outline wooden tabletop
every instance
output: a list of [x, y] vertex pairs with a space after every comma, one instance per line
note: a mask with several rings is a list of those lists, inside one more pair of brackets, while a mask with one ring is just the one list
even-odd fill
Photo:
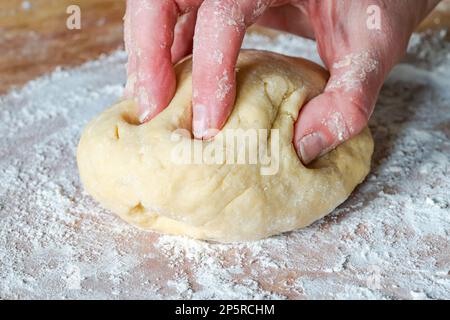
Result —
[[[52, 70], [58, 66], [70, 67], [75, 66], [123, 46], [123, 23], [122, 19], [125, 11], [125, 0], [0, 0], [0, 95], [11, 89]], [[433, 12], [419, 29], [450, 27], [450, 10], [444, 9]], [[69, 30], [66, 26], [66, 19], [70, 16], [66, 12], [67, 7], [74, 4], [79, 6], [81, 10], [81, 30]], [[449, 8], [450, 0], [446, 0], [447, 4], [440, 5]]]
[[[52, 70], [58, 66], [74, 66], [95, 58], [103, 53], [107, 53], [122, 46], [122, 20], [125, 9], [125, 2], [121, 0], [36, 0], [30, 1], [12, 0], [0, 0], [0, 73], [0, 93], [4, 93], [12, 87], [21, 85], [29, 80]], [[66, 20], [69, 16], [66, 12], [67, 7], [73, 4], [79, 5], [81, 10], [81, 30], [69, 30], [66, 26]]]
[[[313, 227], [258, 243], [239, 246], [218, 246], [187, 239], [176, 240], [150, 232], [146, 233], [120, 222], [110, 212], [103, 210], [83, 191], [79, 180], [74, 152], [84, 123], [107, 106], [103, 101], [113, 101], [118, 97], [119, 74], [123, 75], [123, 54], [120, 58], [108, 59], [84, 73], [86, 82], [79, 86], [68, 85], [68, 78], [62, 77], [61, 82], [43, 79], [23, 92], [20, 99], [11, 94], [0, 101], [4, 121], [0, 121], [0, 132], [10, 135], [0, 142], [2, 180], [6, 187], [0, 199], [1, 224], [0, 233], [0, 298], [62, 299], [135, 298], [252, 298], [284, 297], [292, 299], [380, 297], [384, 299], [447, 298], [450, 265], [448, 237], [442, 236], [448, 225], [446, 186], [448, 144], [445, 137], [450, 136], [450, 123], [446, 98], [433, 90], [435, 83], [429, 75], [434, 69], [400, 75], [404, 81], [392, 81], [381, 94], [379, 106], [372, 117], [376, 147], [371, 176], [345, 204]], [[122, 23], [124, 0], [0, 0], [0, 92], [5, 92], [59, 66], [72, 67], [122, 46]], [[66, 7], [78, 3], [82, 12], [82, 30], [66, 29]], [[447, 11], [436, 11], [420, 29], [439, 28], [449, 21]], [[423, 77], [411, 82], [404, 80], [415, 75]], [[92, 94], [85, 99], [75, 98], [87, 93]], [[71, 97], [66, 104], [62, 97]], [[407, 70], [416, 70], [413, 64]]]

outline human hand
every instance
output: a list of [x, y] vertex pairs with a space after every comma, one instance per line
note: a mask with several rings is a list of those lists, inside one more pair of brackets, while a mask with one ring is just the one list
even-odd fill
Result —
[[[150, 120], [166, 107], [172, 98], [176, 87], [176, 82], [173, 64], [193, 51], [193, 132], [196, 139], [209, 138], [210, 129], [220, 129], [226, 121], [233, 107], [236, 92], [235, 83], [235, 66], [246, 28], [256, 22], [300, 35], [316, 39], [319, 53], [331, 76], [323, 94], [313, 99], [303, 107], [295, 126], [294, 145], [301, 160], [306, 164], [333, 149], [341, 143], [356, 135], [365, 127], [374, 107], [380, 89], [387, 75], [404, 53], [409, 39], [414, 29], [439, 1], [435, 0], [423, 0], [412, 5], [406, 0], [358, 0], [325, 1], [309, 0], [128, 0], [125, 21], [125, 41], [129, 59], [127, 68], [128, 78], [125, 96], [138, 100], [141, 123]], [[366, 23], [368, 18], [367, 9], [372, 4], [380, 9], [380, 30], [370, 30]]]

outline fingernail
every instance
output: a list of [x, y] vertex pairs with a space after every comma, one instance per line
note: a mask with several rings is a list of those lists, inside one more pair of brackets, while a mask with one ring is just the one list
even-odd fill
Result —
[[138, 92], [138, 96], [139, 114], [139, 119], [140, 123], [143, 123], [149, 120], [151, 111], [151, 108], [149, 102], [148, 95], [144, 88], [140, 88]]
[[206, 106], [201, 104], [198, 104], [193, 106], [193, 133], [195, 137], [195, 138], [200, 139], [204, 138], [206, 136], [208, 132], [207, 117], [207, 110]]
[[308, 164], [317, 158], [326, 147], [326, 140], [324, 136], [321, 132], [314, 132], [300, 139], [298, 147], [298, 154], [304, 164]]
[[140, 123], [144, 123], [148, 121], [149, 119], [150, 111], [149, 109], [145, 109], [141, 114], [140, 112], [139, 119], [138, 117]]

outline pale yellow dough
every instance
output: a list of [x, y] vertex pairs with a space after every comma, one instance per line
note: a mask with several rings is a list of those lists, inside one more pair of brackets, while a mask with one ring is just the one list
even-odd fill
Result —
[[[307, 226], [329, 213], [348, 198], [355, 186], [363, 181], [369, 171], [374, 142], [368, 129], [307, 167], [300, 162], [292, 143], [294, 122], [302, 105], [322, 91], [328, 75], [321, 67], [304, 60], [261, 51], [242, 51], [237, 66], [237, 96], [234, 109], [224, 129], [239, 128], [280, 129], [280, 161], [278, 174], [261, 176], [260, 165], [218, 165], [178, 164], [171, 161], [171, 153], [176, 142], [171, 140], [172, 132], [178, 128], [191, 129], [191, 59], [186, 60], [176, 66], [178, 88], [170, 105], [152, 121], [139, 126], [134, 116], [136, 105], [131, 101], [123, 101], [104, 112], [88, 124], [84, 131], [79, 144], [77, 158], [81, 178], [87, 191], [105, 207], [116, 213], [126, 221], [142, 229], [223, 242], [254, 240]], [[204, 140], [203, 144], [212, 143]]]

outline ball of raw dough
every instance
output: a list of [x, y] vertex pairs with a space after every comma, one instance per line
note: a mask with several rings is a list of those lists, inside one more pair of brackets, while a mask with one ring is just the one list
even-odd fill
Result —
[[[237, 62], [237, 94], [235, 106], [222, 132], [233, 132], [240, 128], [243, 132], [272, 132], [279, 139], [271, 139], [271, 133], [266, 136], [266, 150], [272, 158], [270, 162], [222, 163], [204, 164], [175, 161], [174, 150], [187, 150], [179, 147], [207, 149], [219, 139], [199, 141], [185, 135], [172, 133], [178, 129], [191, 130], [192, 113], [191, 106], [191, 60], [187, 59], [176, 66], [178, 88], [173, 99], [167, 108], [150, 122], [140, 125], [135, 117], [135, 102], [123, 101], [105, 111], [87, 125], [79, 143], [77, 158], [81, 178], [87, 191], [105, 207], [116, 213], [126, 221], [143, 229], [223, 242], [254, 240], [307, 226], [330, 212], [344, 201], [369, 172], [374, 143], [368, 129], [308, 166], [304, 166], [297, 156], [292, 142], [294, 123], [302, 105], [322, 91], [329, 75], [320, 66], [304, 60], [261, 51], [242, 51]], [[223, 144], [223, 153], [229, 152], [229, 144]], [[249, 151], [251, 143], [246, 143], [243, 151]], [[279, 150], [271, 150], [277, 142]], [[237, 150], [230, 160], [237, 159]]]

